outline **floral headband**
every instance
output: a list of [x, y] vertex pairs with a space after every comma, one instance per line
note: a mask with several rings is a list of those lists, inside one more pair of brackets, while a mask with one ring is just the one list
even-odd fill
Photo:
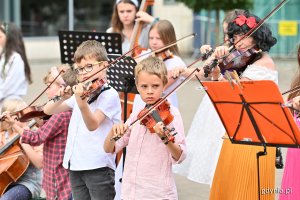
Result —
[[236, 19], [232, 21], [234, 22], [238, 25], [241, 26], [245, 24], [251, 29], [257, 25], [256, 21], [254, 17], [249, 17], [247, 18], [246, 16], [242, 15], [238, 15]]
[[57, 77], [56, 81], [61, 85], [66, 85], [65, 81], [63, 79], [59, 73], [57, 69], [57, 67], [51, 67], [51, 71], [50, 69], [51, 73], [51, 75], [54, 79], [55, 78]]

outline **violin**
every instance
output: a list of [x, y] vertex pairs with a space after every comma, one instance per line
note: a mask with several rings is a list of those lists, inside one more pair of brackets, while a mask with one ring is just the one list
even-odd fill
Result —
[[83, 87], [87, 88], [81, 96], [82, 99], [85, 99], [87, 97], [92, 97], [100, 93], [97, 93], [101, 91], [101, 87], [106, 83], [107, 83], [107, 80], [105, 79], [97, 79], [91, 82], [87, 82], [87, 84]]
[[204, 69], [204, 77], [208, 77], [208, 75], [214, 67], [218, 65], [221, 69], [221, 73], [224, 74], [226, 70], [231, 71], [235, 71], [240, 74], [240, 73], [244, 71], [247, 66], [248, 65], [254, 62], [254, 60], [258, 59], [259, 54], [262, 50], [256, 50], [252, 48], [246, 51], [242, 52], [238, 50], [234, 50], [229, 53], [229, 54], [222, 58], [221, 62], [217, 59], [214, 59], [210, 64], [203, 67]]
[[[45, 106], [29, 106], [19, 111], [17, 111], [9, 114], [12, 116], [16, 116], [16, 119], [21, 122], [27, 122], [31, 120], [31, 119], [36, 117], [39, 118], [43, 118], [48, 116], [50, 115], [45, 114], [43, 110], [43, 107]], [[4, 121], [5, 120], [5, 116], [1, 118], [0, 121]]]
[[148, 115], [144, 116], [144, 115], [148, 112], [150, 105], [146, 106], [143, 110], [141, 110], [137, 117], [138, 118], [142, 118], [142, 121], [141, 119], [140, 123], [145, 126], [149, 129], [150, 133], [155, 133], [154, 129], [152, 128], [159, 122], [161, 121], [165, 124], [163, 125], [168, 125], [173, 121], [174, 117], [171, 113], [170, 110], [170, 105], [168, 101], [166, 100], [150, 113]]
[[[101, 87], [108, 81], [105, 79], [97, 79], [95, 80], [86, 82], [83, 86], [85, 90], [81, 96], [79, 96], [83, 99], [85, 99], [87, 97], [93, 97], [98, 94], [101, 90]], [[58, 95], [49, 100], [49, 101], [53, 100], [55, 102], [59, 101], [62, 97]]]
[[173, 53], [168, 49], [166, 50], [161, 52], [155, 53], [155, 56], [159, 58], [160, 60], [164, 61], [168, 59], [173, 58]]
[[170, 129], [169, 130], [166, 126], [168, 125], [173, 121], [174, 117], [171, 113], [170, 110], [170, 106], [169, 102], [166, 100], [162, 102], [162, 103], [149, 113], [149, 109], [151, 108], [151, 105], [147, 105], [143, 110], [142, 109], [136, 118], [141, 119], [140, 122], [142, 125], [146, 126], [150, 133], [155, 133], [154, 127], [158, 122], [162, 122], [165, 126], [163, 130], [163, 131], [165, 135], [160, 138], [163, 140], [164, 144], [168, 144], [169, 142], [173, 142], [174, 144], [176, 132], [172, 134], [170, 133], [175, 130], [174, 128]]
[[[150, 52], [153, 57], [156, 57], [163, 61], [167, 61], [166, 60], [174, 57], [173, 53], [168, 49], [163, 50], [156, 52], [156, 50], [152, 50], [144, 48], [137, 48], [135, 52], [135, 54], [138, 55], [134, 58], [137, 59], [141, 57], [143, 57], [149, 54]], [[144, 51], [145, 53], [143, 54], [142, 52]]]
[[251, 48], [244, 52], [242, 52], [238, 50], [234, 50], [228, 54], [225, 58], [223, 58], [221, 63], [219, 63], [219, 68], [220, 66], [221, 70], [237, 69], [246, 67], [249, 63], [253, 62], [253, 61], [257, 56], [258, 53], [262, 51], [258, 51], [253, 48]]

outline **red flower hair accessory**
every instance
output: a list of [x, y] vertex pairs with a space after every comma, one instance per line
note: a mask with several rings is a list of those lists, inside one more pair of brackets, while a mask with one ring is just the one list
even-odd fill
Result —
[[237, 25], [241, 26], [245, 24], [247, 24], [247, 26], [251, 29], [257, 25], [256, 21], [254, 17], [251, 17], [247, 18], [247, 17], [243, 15], [239, 15], [233, 22], [235, 22]]

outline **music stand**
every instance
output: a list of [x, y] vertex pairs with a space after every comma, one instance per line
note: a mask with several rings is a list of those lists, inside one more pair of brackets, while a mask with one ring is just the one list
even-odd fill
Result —
[[105, 47], [108, 54], [112, 54], [121, 55], [122, 53], [122, 39], [120, 34], [116, 33], [108, 33], [96, 32], [76, 31], [70, 31], [62, 30], [58, 32], [60, 46], [61, 60], [62, 63], [66, 63], [73, 64], [73, 61], [74, 53], [79, 45], [83, 42], [89, 40], [95, 40], [101, 42], [101, 44]]
[[[134, 74], [134, 69], [137, 63], [136, 62], [132, 57], [126, 57], [121, 59], [120, 59], [114, 64], [110, 67], [108, 69], [107, 73], [107, 77], [111, 86], [113, 86], [117, 91], [122, 92], [123, 92], [124, 96], [123, 121], [127, 121], [127, 114], [128, 94], [131, 93], [138, 94], [138, 92], [135, 85]], [[115, 59], [120, 56], [113, 55], [109, 55], [109, 62], [111, 62], [115, 60]]]
[[226, 81], [216, 82], [201, 82], [212, 102], [226, 130], [227, 135], [232, 143], [263, 146], [265, 151], [257, 153], [258, 195], [260, 200], [259, 160], [259, 157], [267, 154], [266, 150], [266, 146], [289, 147], [299, 148], [300, 140], [300, 132], [288, 107], [284, 106], [284, 101], [278, 87], [273, 81], [264, 80], [262, 81], [241, 81], [239, 86], [235, 81], [230, 82]]

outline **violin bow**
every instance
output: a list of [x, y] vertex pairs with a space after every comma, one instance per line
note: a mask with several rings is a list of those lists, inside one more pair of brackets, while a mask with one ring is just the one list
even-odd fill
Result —
[[[163, 97], [158, 100], [155, 104], [151, 105], [148, 109], [141, 117], [136, 119], [131, 123], [130, 123], [128, 127], [130, 127], [134, 125], [137, 122], [142, 120], [155, 109], [163, 103], [172, 93], [176, 91], [181, 87], [187, 82], [193, 78], [193, 76], [196, 71], [199, 71], [199, 68], [195, 68], [183, 81], [174, 88], [167, 94]], [[198, 62], [202, 60], [202, 58], [199, 58], [192, 63], [188, 66], [191, 66]], [[116, 141], [122, 137], [119, 136], [115, 136], [110, 139]]]
[[180, 42], [185, 41], [187, 39], [188, 39], [192, 38], [196, 36], [196, 33], [192, 33], [190, 34], [185, 36], [175, 41], [171, 42], [168, 44], [162, 47], [155, 50], [153, 50], [144, 54], [136, 56], [136, 57], [133, 58], [136, 59], [137, 59], [144, 56], [148, 55], [152, 53], [158, 53], [175, 45]]
[[[167, 45], [158, 49], [145, 53], [145, 54], [134, 57], [134, 59], [136, 59], [146, 55], [150, 54], [154, 52], [155, 53], [162, 51], [178, 43], [179, 42], [183, 41], [187, 39], [195, 37], [196, 33], [191, 33], [193, 34], [190, 34], [181, 38], [180, 39], [170, 43]], [[109, 65], [103, 68], [86, 78], [86, 80], [90, 78], [98, 73], [99, 73], [105, 69], [111, 67], [111, 65], [113, 65], [119, 62], [121, 59], [126, 57], [126, 56], [140, 46], [138, 45], [136, 46], [124, 54], [117, 58], [113, 61], [108, 64]]]
[[299, 85], [295, 87], [282, 93], [282, 95], [283, 95], [296, 92], [300, 90], [300, 85]]
[[[174, 88], [167, 94], [159, 100], [154, 104], [150, 106], [148, 110], [139, 118], [138, 118], [132, 122], [129, 126], [129, 127], [133, 125], [138, 121], [139, 121], [143, 119], [150, 113], [165, 101], [172, 93], [176, 91], [180, 88], [187, 82], [192, 79], [195, 72], [200, 70], [199, 68], [195, 68], [183, 81]], [[186, 67], [189, 67], [202, 60], [201, 56], [200, 58], [197, 59], [189, 65]]]
[[[10, 115], [14, 115], [23, 110], [29, 107], [35, 103], [45, 92], [56, 80], [64, 70], [61, 70], [58, 74], [53, 80], [54, 81], [51, 81], [49, 85], [37, 96], [29, 105], [24, 108], [19, 110], [20, 111], [17, 111], [10, 113]], [[3, 116], [2, 118], [1, 116], [0, 121], [3, 120]]]
[[50, 82], [50, 84], [36, 97], [26, 108], [31, 106], [31, 105], [37, 101], [37, 98], [38, 100], [41, 96], [41, 95], [45, 93], [45, 91], [47, 91], [50, 86], [55, 82], [60, 75], [60, 74], [64, 72], [64, 70], [60, 70], [60, 71], [56, 77], [54, 78], [52, 82]]

